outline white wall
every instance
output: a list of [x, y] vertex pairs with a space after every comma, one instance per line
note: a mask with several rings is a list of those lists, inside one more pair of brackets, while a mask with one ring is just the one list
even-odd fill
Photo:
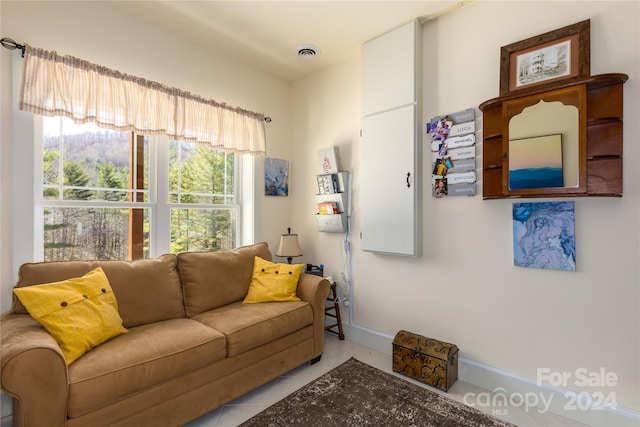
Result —
[[[481, 144], [478, 148], [478, 197], [430, 198], [430, 158], [423, 158], [424, 178], [424, 255], [420, 258], [406, 258], [363, 252], [360, 247], [360, 188], [366, 184], [360, 180], [360, 71], [358, 58], [293, 84], [293, 139], [307, 145], [294, 148], [294, 164], [309, 173], [293, 176], [292, 188], [307, 188], [306, 194], [295, 198], [294, 218], [296, 229], [305, 230], [305, 256], [315, 263], [326, 263], [328, 273], [336, 277], [344, 264], [339, 245], [345, 236], [311, 232], [314, 228], [316, 151], [326, 146], [338, 145], [344, 166], [354, 174], [353, 258], [354, 324], [391, 338], [400, 328], [458, 344], [463, 358], [535, 383], [538, 367], [574, 374], [579, 367], [596, 372], [602, 367], [618, 376], [615, 392], [619, 406], [640, 410], [640, 228], [639, 116], [640, 46], [640, 2], [476, 2], [424, 25], [424, 122], [434, 116], [476, 107], [481, 103], [499, 95], [500, 46], [591, 18], [591, 73], [626, 73], [631, 77], [625, 86], [624, 161], [624, 198], [575, 198], [577, 272], [568, 272], [513, 267], [511, 200], [483, 201], [481, 195]], [[380, 209], [393, 209], [380, 194]], [[573, 379], [563, 388], [580, 391]], [[476, 124], [481, 137], [481, 119]]]
[[[273, 77], [186, 45], [157, 29], [124, 15], [120, 10], [98, 2], [12, 2], [0, 1], [2, 36], [71, 55], [272, 116], [274, 120], [268, 127], [268, 156], [291, 160], [290, 197], [258, 197], [261, 208], [257, 228], [263, 232], [256, 239], [267, 241], [274, 251], [279, 235], [290, 225], [299, 234], [305, 255], [295, 261], [326, 264], [328, 274], [338, 277], [345, 262], [342, 245], [345, 236], [315, 232], [315, 208], [317, 149], [338, 145], [344, 168], [353, 172], [353, 253], [354, 323], [390, 338], [401, 328], [459, 344], [463, 357], [534, 382], [537, 367], [574, 372], [579, 366], [596, 371], [600, 366], [619, 375], [615, 390], [619, 404], [640, 410], [640, 246], [639, 99], [639, 35], [640, 11], [638, 2], [477, 2], [424, 25], [424, 119], [476, 106], [498, 95], [500, 46], [586, 19], [591, 18], [591, 73], [622, 72], [631, 76], [625, 87], [624, 198], [576, 199], [577, 272], [566, 272], [513, 268], [511, 241], [511, 201], [483, 201], [481, 196], [435, 200], [428, 196], [430, 161], [424, 159], [424, 256], [416, 259], [377, 255], [359, 249], [360, 216], [360, 162], [360, 57], [354, 57], [332, 68], [290, 85]], [[11, 88], [11, 58], [17, 54], [0, 48], [1, 68], [0, 198], [0, 295], [2, 310], [7, 310], [18, 264], [30, 260], [30, 254], [11, 254], [24, 226], [12, 213], [12, 186], [7, 184], [14, 172], [11, 127], [13, 112], [7, 96]], [[259, 193], [262, 185], [261, 158], [255, 171]]]
[[[290, 103], [290, 84], [273, 76], [201, 50], [162, 31], [128, 15], [119, 7], [102, 2], [13, 2], [4, 0], [0, 3], [2, 36], [12, 38], [18, 42], [74, 56], [115, 69], [233, 105], [260, 112], [272, 117], [273, 121], [267, 125], [267, 156], [290, 159], [289, 129]], [[21, 112], [14, 113], [12, 105], [12, 63], [19, 53], [0, 48], [2, 75], [1, 79], [2, 101], [0, 156], [1, 190], [0, 266], [1, 280], [0, 296], [2, 311], [7, 310], [11, 302], [11, 289], [17, 278], [17, 268], [21, 263], [34, 260], [24, 239], [31, 234], [32, 223], [28, 219], [29, 213], [15, 204], [17, 200], [31, 198], [32, 190], [29, 185], [20, 187], [20, 191], [13, 192], [14, 177], [20, 173], [29, 174], [32, 167], [29, 163], [30, 153], [20, 154], [19, 144], [30, 143], [12, 137], [14, 116], [30, 116]], [[263, 157], [257, 157], [255, 175], [257, 190], [256, 203], [258, 207], [255, 240], [268, 242], [274, 253], [281, 235], [290, 223], [292, 197], [263, 197]], [[23, 164], [13, 164], [14, 155], [18, 156]], [[16, 135], [29, 130], [15, 129]]]

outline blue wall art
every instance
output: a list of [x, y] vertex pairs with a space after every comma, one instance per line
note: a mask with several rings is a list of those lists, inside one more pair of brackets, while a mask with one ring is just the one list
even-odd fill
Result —
[[576, 267], [574, 202], [540, 202], [536, 203], [513, 203], [513, 234], [514, 262], [515, 266], [561, 270], [575, 271]]
[[289, 161], [285, 160], [269, 158], [265, 158], [265, 195], [272, 196], [288, 196]]

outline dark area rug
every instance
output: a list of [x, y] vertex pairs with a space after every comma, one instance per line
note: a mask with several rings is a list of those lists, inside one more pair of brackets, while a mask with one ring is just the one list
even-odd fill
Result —
[[351, 359], [298, 390], [241, 425], [242, 427], [259, 426], [385, 426], [456, 427], [460, 426], [497, 427], [514, 426], [463, 404], [351, 358]]

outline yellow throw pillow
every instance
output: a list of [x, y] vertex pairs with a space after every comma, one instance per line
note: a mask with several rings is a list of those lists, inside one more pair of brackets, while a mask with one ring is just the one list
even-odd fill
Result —
[[251, 282], [248, 293], [243, 302], [244, 303], [256, 303], [278, 301], [300, 301], [296, 294], [297, 284], [303, 269], [303, 264], [278, 264], [267, 261], [255, 255], [252, 281]]
[[32, 317], [42, 325], [54, 338], [60, 347], [67, 361], [67, 365], [71, 364], [86, 352], [111, 338], [128, 331], [123, 327], [116, 300], [103, 269], [99, 267], [81, 277], [53, 283], [16, 288], [13, 291]]

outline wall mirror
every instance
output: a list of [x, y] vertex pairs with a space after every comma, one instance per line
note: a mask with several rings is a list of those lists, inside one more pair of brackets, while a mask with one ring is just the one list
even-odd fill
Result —
[[572, 193], [586, 192], [586, 92], [584, 84], [567, 88], [549, 91], [506, 101], [502, 104], [503, 126], [502, 133], [504, 137], [502, 175], [503, 195], [537, 195], [572, 192]]

